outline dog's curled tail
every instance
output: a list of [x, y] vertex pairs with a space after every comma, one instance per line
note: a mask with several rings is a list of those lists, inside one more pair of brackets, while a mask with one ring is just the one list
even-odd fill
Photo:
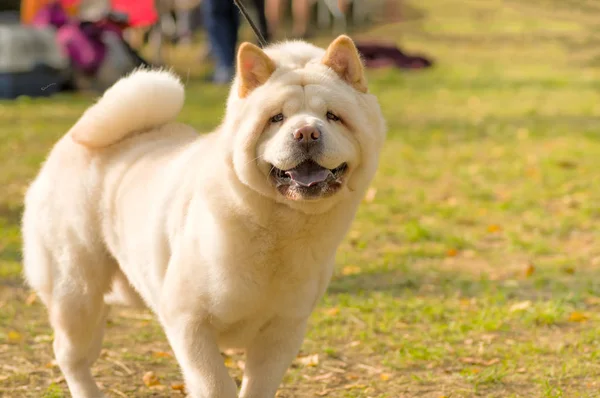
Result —
[[107, 90], [97, 103], [90, 107], [75, 124], [69, 132], [74, 141], [89, 148], [101, 148], [118, 142], [132, 133], [147, 130], [174, 120], [180, 112], [184, 102], [184, 88], [179, 78], [165, 70], [138, 69], [120, 80]]

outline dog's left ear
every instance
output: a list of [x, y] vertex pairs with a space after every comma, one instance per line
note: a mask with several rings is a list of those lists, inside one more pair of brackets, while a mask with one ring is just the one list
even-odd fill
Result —
[[256, 88], [265, 83], [275, 70], [276, 66], [272, 59], [258, 47], [250, 43], [246, 42], [239, 47], [237, 58], [237, 66], [239, 81], [238, 93], [240, 98], [245, 98]]
[[351, 38], [345, 35], [341, 35], [330, 44], [322, 61], [322, 63], [334, 70], [340, 77], [357, 90], [364, 93], [367, 93], [367, 83], [364, 71], [364, 67], [357, 49]]

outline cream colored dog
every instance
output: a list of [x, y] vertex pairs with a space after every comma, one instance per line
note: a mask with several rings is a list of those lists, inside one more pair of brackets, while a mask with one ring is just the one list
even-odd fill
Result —
[[237, 397], [237, 388], [224, 365], [220, 349], [237, 347], [246, 351], [247, 359], [240, 397], [273, 398], [286, 370], [299, 350], [309, 315], [325, 291], [332, 274], [335, 253], [376, 170], [386, 128], [376, 98], [368, 93], [362, 64], [352, 40], [342, 35], [324, 50], [303, 42], [288, 42], [262, 50], [245, 42], [238, 51], [238, 72], [229, 97], [223, 123], [214, 133], [200, 136], [191, 127], [173, 122], [183, 105], [185, 92], [179, 80], [168, 72], [140, 70], [114, 84], [55, 146], [27, 194], [23, 224], [25, 276], [47, 306], [55, 334], [54, 353], [74, 398], [102, 396], [89, 371], [100, 351], [109, 294], [132, 302], [138, 297], [157, 314], [185, 377], [187, 390], [192, 397]]

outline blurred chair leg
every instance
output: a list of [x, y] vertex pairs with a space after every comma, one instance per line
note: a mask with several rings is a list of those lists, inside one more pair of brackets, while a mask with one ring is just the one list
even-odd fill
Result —
[[152, 50], [152, 60], [155, 65], [160, 65], [164, 62], [163, 35], [162, 29], [160, 23], [152, 27], [149, 34], [149, 45]]
[[347, 25], [346, 24], [346, 17], [344, 13], [340, 8], [338, 4], [338, 0], [324, 0], [329, 14], [331, 14], [333, 18], [333, 33], [337, 34], [346, 32]]
[[191, 10], [187, 9], [183, 10], [176, 10], [176, 34], [178, 39], [178, 43], [185, 44], [190, 44], [192, 40], [191, 19]]
[[317, 3], [317, 25], [320, 30], [326, 28], [330, 26], [330, 19], [331, 21], [329, 6], [326, 4], [326, 0], [319, 0]]
[[353, 0], [353, 7], [352, 18], [353, 24], [358, 25], [364, 24], [366, 20], [368, 15], [369, 7], [364, 0]]

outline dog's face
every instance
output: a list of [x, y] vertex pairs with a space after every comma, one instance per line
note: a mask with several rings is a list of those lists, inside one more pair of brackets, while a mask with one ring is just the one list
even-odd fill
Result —
[[229, 100], [227, 119], [232, 124], [228, 130], [233, 132], [233, 165], [238, 178], [249, 187], [271, 198], [307, 212], [324, 211], [338, 201], [355, 192], [362, 195], [376, 168], [379, 151], [385, 135], [385, 127], [377, 101], [367, 90], [363, 67], [354, 44], [349, 38], [342, 36], [332, 43], [326, 51], [302, 42], [287, 43], [263, 51], [250, 44], [242, 44], [238, 56], [238, 74]]

